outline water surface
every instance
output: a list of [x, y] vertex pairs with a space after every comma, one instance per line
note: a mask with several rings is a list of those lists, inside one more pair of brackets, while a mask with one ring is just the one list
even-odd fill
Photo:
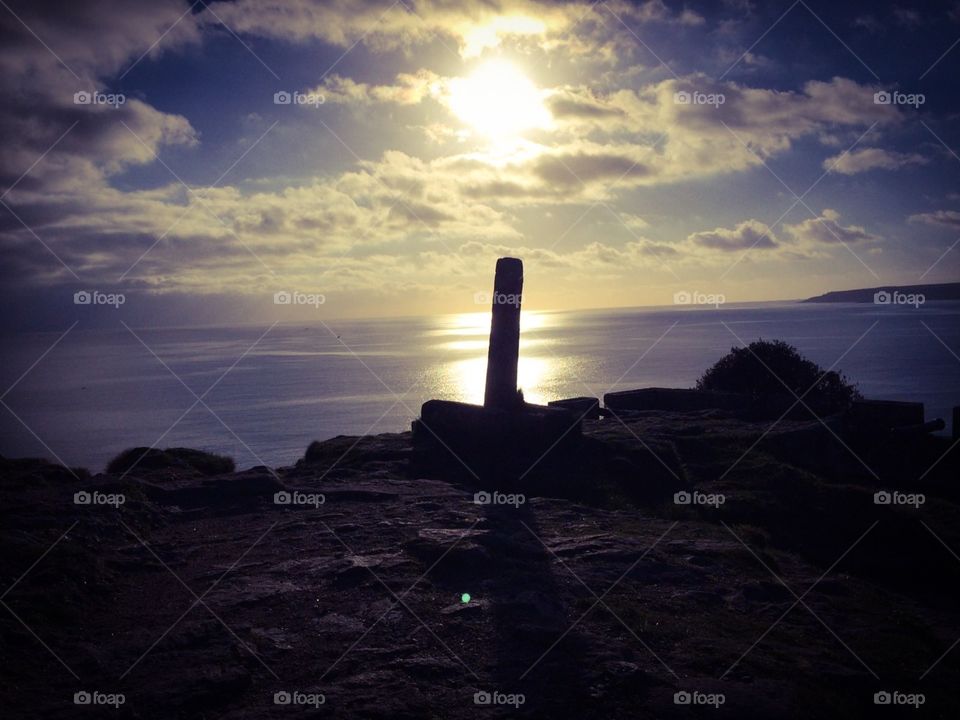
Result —
[[[482, 402], [489, 313], [408, 319], [327, 321], [327, 325], [278, 325], [264, 335], [269, 326], [185, 328], [133, 327], [140, 340], [120, 325], [116, 330], [85, 330], [81, 322], [6, 394], [0, 422], [0, 453], [6, 456], [44, 456], [99, 471], [117, 452], [134, 445], [187, 446], [232, 455], [240, 466], [292, 464], [311, 441], [341, 435], [405, 430], [429, 397]], [[835, 364], [871, 398], [924, 401], [928, 418], [950, 418], [950, 408], [960, 403], [960, 303], [929, 303], [919, 308], [847, 304], [766, 303], [715, 308], [664, 308], [571, 312], [523, 312], [519, 383], [530, 402], [649, 386], [690, 387], [707, 367], [735, 345], [761, 338], [786, 340], [825, 368]], [[55, 342], [60, 332], [7, 336], [0, 352], [0, 382], [8, 389]]]

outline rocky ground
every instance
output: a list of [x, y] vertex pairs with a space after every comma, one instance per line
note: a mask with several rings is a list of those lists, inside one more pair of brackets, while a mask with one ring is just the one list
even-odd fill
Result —
[[[960, 619], [956, 591], [960, 577], [957, 456], [948, 439], [855, 440], [817, 422], [754, 423], [713, 412], [647, 415], [587, 422], [583, 446], [565, 455], [545, 458], [530, 472], [477, 473], [436, 449], [413, 449], [409, 433], [316, 442], [296, 467], [217, 474], [182, 462], [95, 476], [32, 460], [2, 460], [2, 702], [5, 717], [251, 718], [301, 715], [363, 718], [582, 717], [586, 718], [765, 717], [957, 717], [960, 706]], [[874, 504], [879, 489], [924, 496], [920, 506]], [[896, 709], [873, 704], [877, 692], [889, 692]], [[684, 491], [703, 504], [675, 504], [674, 493]], [[499, 504], [475, 504], [476, 492], [492, 493]], [[74, 504], [79, 491], [96, 492], [92, 504]], [[90, 706], [74, 704], [77, 692], [90, 692]]]

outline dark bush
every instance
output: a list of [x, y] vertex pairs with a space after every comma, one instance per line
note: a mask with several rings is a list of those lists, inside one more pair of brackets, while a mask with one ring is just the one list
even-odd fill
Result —
[[852, 401], [861, 398], [859, 391], [838, 371], [826, 371], [800, 354], [797, 349], [783, 341], [765, 341], [760, 339], [743, 348], [735, 347], [706, 371], [696, 384], [697, 389], [748, 394], [758, 400], [775, 396], [791, 397], [790, 390], [805, 403], [816, 407], [819, 412], [838, 412], [848, 408]]
[[138, 447], [125, 450], [115, 457], [107, 466], [107, 472], [111, 474], [122, 474], [135, 467], [142, 471], [169, 469], [193, 470], [204, 475], [214, 475], [234, 472], [235, 464], [232, 458], [187, 448], [169, 448], [162, 450], [155, 448]]

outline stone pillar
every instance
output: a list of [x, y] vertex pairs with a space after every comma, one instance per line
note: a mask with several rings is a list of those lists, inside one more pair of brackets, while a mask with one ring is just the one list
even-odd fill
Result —
[[489, 344], [484, 403], [486, 408], [511, 409], [518, 405], [517, 373], [518, 368], [521, 300], [523, 280], [523, 265], [520, 259], [506, 257], [497, 260], [492, 303], [492, 318]]

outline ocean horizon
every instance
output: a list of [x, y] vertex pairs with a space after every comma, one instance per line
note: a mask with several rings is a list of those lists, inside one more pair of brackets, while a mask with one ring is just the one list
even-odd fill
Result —
[[[85, 329], [7, 335], [2, 352], [2, 383], [11, 389], [0, 430], [0, 455], [42, 457], [98, 472], [121, 451], [132, 446], [189, 447], [234, 457], [239, 467], [293, 465], [312, 440], [408, 430], [422, 403], [430, 398], [482, 402], [490, 313], [482, 312], [420, 317], [329, 320], [315, 323], [258, 323], [189, 327]], [[923, 401], [927, 419], [942, 418], [950, 425], [950, 409], [960, 403], [960, 362], [950, 348], [960, 347], [960, 302], [930, 302], [918, 307], [853, 303], [813, 304], [781, 301], [722, 305], [523, 312], [518, 383], [528, 402], [541, 403], [556, 399], [644, 387], [691, 387], [702, 373], [731, 348], [760, 338], [785, 340], [825, 369], [835, 366], [870, 399]]]

